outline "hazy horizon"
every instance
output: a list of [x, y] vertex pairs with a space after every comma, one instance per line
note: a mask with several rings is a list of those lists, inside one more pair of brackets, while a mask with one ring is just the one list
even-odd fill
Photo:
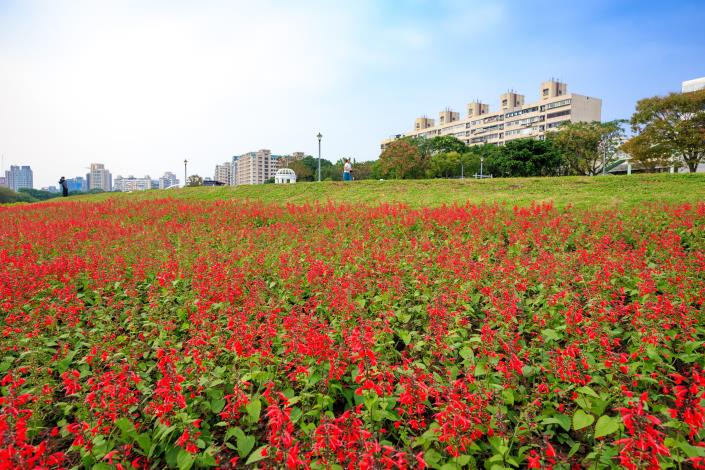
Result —
[[361, 161], [378, 158], [381, 139], [411, 129], [415, 116], [434, 116], [447, 106], [463, 113], [465, 104], [477, 98], [497, 109], [499, 94], [512, 88], [526, 95], [527, 102], [538, 100], [539, 83], [554, 76], [568, 83], [569, 91], [603, 99], [602, 119], [629, 118], [638, 99], [680, 90], [681, 81], [705, 76], [704, 3], [692, 0], [669, 4], [658, 2], [598, 1], [582, 6], [567, 1], [551, 2], [428, 0], [336, 2], [330, 1], [212, 1], [208, 2], [62, 1], [0, 1], [0, 148], [4, 171], [11, 165], [31, 165], [35, 187], [56, 186], [59, 177], [85, 176], [89, 163], [103, 163], [115, 175], [159, 178], [167, 170], [183, 179], [183, 159], [189, 159], [189, 174], [212, 176], [215, 165], [245, 152], [266, 148], [276, 155], [300, 151], [317, 156], [317, 132], [323, 133], [322, 157], [334, 161], [346, 155]]

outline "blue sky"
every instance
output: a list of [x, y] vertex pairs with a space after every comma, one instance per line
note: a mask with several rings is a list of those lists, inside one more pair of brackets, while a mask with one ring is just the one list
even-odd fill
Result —
[[269, 147], [277, 155], [298, 151], [316, 154], [316, 133], [323, 132], [323, 157], [334, 160], [346, 155], [361, 160], [377, 159], [380, 139], [410, 129], [416, 115], [434, 116], [447, 105], [462, 113], [466, 103], [478, 98], [496, 108], [499, 94], [513, 88], [535, 101], [540, 82], [553, 76], [567, 82], [572, 92], [603, 98], [603, 119], [628, 118], [639, 98], [680, 90], [681, 81], [705, 75], [705, 2], [595, 1], [462, 1], [456, 0], [262, 1], [14, 1], [0, 0], [0, 150], [5, 164], [30, 164], [35, 171], [35, 187], [54, 185], [59, 176], [82, 175], [90, 162], [102, 162], [115, 174], [159, 177], [165, 170], [183, 174], [182, 159], [190, 159], [189, 173], [211, 176], [215, 165], [243, 152]]

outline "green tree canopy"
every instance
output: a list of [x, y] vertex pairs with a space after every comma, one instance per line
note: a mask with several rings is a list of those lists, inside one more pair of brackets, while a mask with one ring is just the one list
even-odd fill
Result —
[[624, 121], [616, 120], [608, 122], [579, 122], [563, 124], [557, 131], [547, 133], [547, 138], [563, 156], [569, 173], [580, 175], [596, 175], [603, 171], [603, 167], [608, 167], [617, 160], [617, 153], [625, 132], [622, 127]]
[[548, 176], [560, 175], [565, 165], [564, 158], [551, 142], [532, 139], [517, 139], [508, 142], [502, 146], [487, 159], [488, 171], [498, 176], [509, 177]]
[[655, 144], [642, 133], [642, 134], [633, 137], [621, 146], [622, 151], [628, 154], [632, 163], [637, 167], [640, 167], [650, 172], [656, 171], [660, 167], [666, 167], [672, 164], [670, 149], [666, 146], [662, 144]]
[[193, 187], [202, 186], [203, 184], [203, 178], [200, 176], [196, 174], [192, 175], [190, 175], [187, 180], [186, 185], [188, 187]]
[[657, 147], [656, 152], [662, 155], [666, 153], [677, 158], [689, 168], [690, 172], [695, 172], [699, 163], [705, 159], [705, 89], [688, 93], [672, 93], [664, 97], [658, 96], [640, 100], [630, 121], [632, 131], [639, 133], [640, 138], [635, 145], [643, 150], [652, 146]]

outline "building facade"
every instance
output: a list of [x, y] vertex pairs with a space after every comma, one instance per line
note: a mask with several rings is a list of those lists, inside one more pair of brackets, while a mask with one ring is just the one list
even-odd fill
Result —
[[5, 185], [11, 189], [17, 191], [22, 188], [33, 188], [33, 173], [30, 166], [19, 166], [11, 165], [9, 170], [5, 170]]
[[165, 172], [163, 176], [159, 178], [158, 187], [160, 189], [166, 189], [173, 186], [177, 186], [181, 183], [174, 173], [170, 172]]
[[703, 77], [685, 81], [682, 82], [682, 93], [692, 92], [700, 90], [705, 89], [705, 77]]
[[225, 162], [222, 164], [217, 164], [215, 167], [214, 175], [213, 179], [225, 185], [230, 185], [231, 162]]
[[90, 163], [90, 173], [88, 173], [86, 177], [88, 190], [93, 190], [112, 191], [112, 174], [105, 168], [104, 164], [96, 163]]
[[248, 184], [262, 184], [267, 180], [274, 177], [275, 173], [279, 168], [279, 160], [272, 155], [270, 150], [262, 149], [256, 152], [251, 152], [241, 155], [237, 159], [237, 163], [235, 185]]
[[233, 186], [237, 184], [237, 176], [238, 164], [239, 156], [234, 156], [231, 158], [230, 167], [230, 174], [229, 185]]
[[412, 131], [394, 136], [382, 142], [382, 149], [395, 140], [404, 137], [430, 137], [450, 135], [456, 137], [467, 145], [495, 144], [502, 145], [514, 139], [525, 138], [544, 139], [546, 132], [557, 129], [564, 122], [588, 122], [601, 120], [601, 99], [569, 93], [566, 84], [554, 79], [541, 84], [538, 101], [526, 104], [524, 95], [510, 90], [500, 96], [499, 110], [491, 112], [488, 104], [477, 101], [468, 104], [466, 117], [461, 118], [460, 113], [447, 108], [439, 113], [439, 121], [423, 116], [416, 119]]
[[4, 185], [15, 191], [17, 191], [22, 188], [33, 188], [33, 173], [30, 166], [19, 166], [11, 165], [9, 170], [6, 170], [4, 179], [5, 183]]
[[86, 192], [88, 189], [87, 180], [80, 176], [72, 178], [66, 180], [68, 187], [68, 192]]
[[119, 175], [115, 178], [113, 186], [113, 191], [123, 192], [147, 190], [152, 188], [152, 179], [148, 176], [141, 178], [137, 178], [131, 175], [126, 178]]

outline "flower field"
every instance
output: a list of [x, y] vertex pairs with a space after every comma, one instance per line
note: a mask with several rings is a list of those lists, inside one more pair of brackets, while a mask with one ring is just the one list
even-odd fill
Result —
[[585, 209], [538, 204], [517, 208], [510, 205], [458, 205], [416, 209], [396, 203], [375, 206], [326, 203], [278, 205], [239, 201], [107, 199], [99, 202], [67, 201], [0, 208], [0, 346], [0, 468], [203, 468], [207, 467], [318, 468], [705, 468], [705, 322], [705, 204], [644, 204], [633, 208]]

